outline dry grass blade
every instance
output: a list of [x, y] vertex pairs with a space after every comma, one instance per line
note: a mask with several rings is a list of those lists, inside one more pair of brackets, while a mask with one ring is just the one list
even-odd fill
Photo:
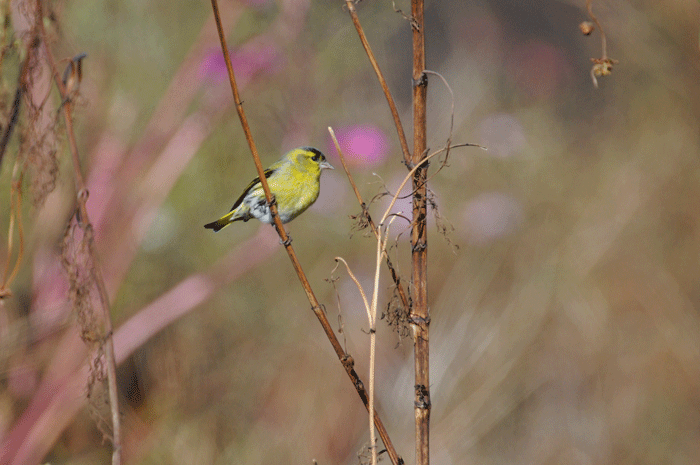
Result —
[[[8, 229], [7, 259], [2, 281], [0, 284], [0, 299], [8, 297], [12, 294], [10, 288], [20, 268], [24, 252], [24, 234], [22, 218], [22, 182], [23, 176], [21, 172], [17, 179], [12, 182], [11, 191], [11, 207]], [[14, 251], [14, 236], [15, 222], [17, 225], [17, 231], [19, 242], [17, 256], [10, 272], [10, 266], [12, 255]], [[14, 169], [16, 174], [18, 164], [16, 161]]]
[[[375, 465], [377, 461], [376, 434], [373, 418], [375, 413], [375, 380], [376, 334], [376, 300], [377, 284], [376, 279], [374, 288], [372, 305], [370, 306], [365, 292], [358, 280], [350, 268], [347, 262], [341, 257], [336, 257], [335, 260], [344, 264], [348, 274], [355, 284], [361, 295], [367, 314], [369, 326], [370, 344], [369, 377], [369, 402], [368, 406], [370, 441], [370, 464]], [[379, 267], [377, 267], [377, 271], [376, 278], [378, 274]]]

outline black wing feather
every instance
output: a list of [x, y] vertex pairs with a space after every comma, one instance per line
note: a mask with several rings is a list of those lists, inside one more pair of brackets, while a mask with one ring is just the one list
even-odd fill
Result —
[[[260, 184], [260, 178], [256, 177], [246, 188], [240, 197], [236, 201], [230, 210], [231, 211], [235, 210], [243, 201], [250, 191], [257, 187], [258, 184]], [[267, 168], [269, 169], [264, 170], [264, 174], [267, 180], [276, 170]]]

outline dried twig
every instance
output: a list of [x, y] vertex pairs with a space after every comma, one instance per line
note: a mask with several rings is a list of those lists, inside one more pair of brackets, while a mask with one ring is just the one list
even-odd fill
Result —
[[429, 328], [430, 318], [427, 297], [427, 188], [426, 184], [427, 166], [420, 166], [425, 160], [427, 145], [427, 129], [426, 104], [428, 80], [425, 71], [425, 47], [424, 0], [412, 0], [412, 17], [418, 27], [412, 27], [413, 63], [413, 111], [414, 147], [411, 162], [417, 168], [413, 176], [413, 212], [411, 241], [412, 251], [412, 305], [409, 319], [413, 329], [415, 382], [414, 387], [414, 409], [416, 437], [416, 465], [429, 465], [429, 432], [431, 407], [429, 373]]
[[104, 332], [101, 336], [100, 350], [104, 350], [112, 428], [111, 439], [113, 446], [112, 465], [121, 465], [121, 431], [116, 378], [116, 368], [109, 301], [98, 257], [94, 243], [91, 224], [88, 216], [86, 204], [89, 194], [84, 181], [77, 144], [73, 128], [72, 99], [77, 93], [82, 76], [81, 61], [84, 55], [80, 55], [70, 61], [68, 73], [63, 81], [59, 76], [54, 58], [47, 41], [47, 35], [43, 25], [43, 17], [42, 0], [36, 0], [36, 7], [37, 23], [47, 59], [51, 70], [51, 74], [61, 97], [62, 106], [68, 139], [73, 162], [73, 170], [75, 179], [77, 207], [75, 213], [75, 219], [78, 225], [83, 232], [83, 240], [87, 241], [87, 250], [89, 254], [91, 265], [89, 270], [98, 292], [99, 303], [101, 308], [104, 328]]
[[341, 257], [335, 257], [336, 262], [342, 262], [351, 278], [355, 283], [361, 295], [368, 317], [370, 341], [369, 380], [370, 384], [369, 391], [369, 419], [370, 441], [371, 461], [372, 465], [376, 465], [377, 461], [377, 448], [375, 428], [372, 420], [374, 416], [376, 369], [375, 371], [376, 357], [376, 323], [379, 283], [379, 279], [382, 257], [386, 255], [386, 239], [389, 233], [389, 228], [395, 217], [392, 217], [383, 236], [381, 233], [377, 236], [377, 249], [372, 298], [371, 305], [367, 300], [366, 294], [358, 280], [345, 260]]
[[[399, 197], [399, 193], [405, 185], [419, 168], [426, 165], [430, 159], [447, 149], [443, 148], [427, 156], [415, 165], [406, 176], [393, 196], [380, 222], [380, 229], [388, 217], [389, 221], [386, 228], [386, 232], [382, 235], [381, 228], [377, 233], [377, 250], [372, 303], [368, 304], [366, 294], [345, 260], [340, 257], [336, 257], [336, 261], [344, 264], [351, 278], [358, 288], [368, 315], [370, 339], [370, 367], [369, 374], [370, 378], [369, 401], [368, 411], [371, 419], [374, 415], [374, 398], [376, 343], [376, 320], [378, 296], [380, 265], [383, 257], [388, 260], [386, 252], [386, 242], [391, 224], [399, 215], [391, 214], [391, 210]], [[371, 464], [377, 464], [377, 457], [376, 442], [373, 424], [370, 422]], [[329, 128], [332, 136], [337, 145], [333, 131]]]
[[[20, 268], [23, 256], [24, 246], [24, 235], [21, 211], [22, 201], [22, 190], [23, 170], [19, 169], [17, 160], [13, 169], [13, 180], [11, 185], [10, 202], [10, 219], [8, 229], [8, 252], [6, 266], [0, 286], [0, 299], [10, 296], [11, 292], [10, 287]], [[18, 122], [22, 99], [26, 91], [28, 73], [40, 41], [32, 39], [28, 45], [25, 59], [21, 67], [14, 98], [7, 125], [3, 132], [0, 141], [0, 167], [10, 139]], [[10, 263], [13, 251], [13, 241], [15, 222], [17, 227], [19, 242], [18, 254], [11, 272]]]
[[411, 160], [410, 152], [397, 109], [392, 96], [385, 79], [371, 49], [359, 20], [354, 4], [352, 0], [346, 0], [346, 4], [347, 8], [360, 39], [381, 86], [393, 117], [403, 154], [404, 162], [407, 166], [410, 166]]
[[425, 69], [424, 73], [435, 76], [439, 77], [449, 92], [450, 94], [451, 107], [450, 110], [450, 126], [446, 143], [446, 149], [445, 158], [441, 165], [441, 168], [446, 165], [449, 156], [449, 152], [451, 147], [454, 124], [454, 120], [455, 100], [454, 93], [451, 87], [445, 78], [440, 73]]
[[[618, 60], [607, 57], [607, 42], [605, 33], [599, 21], [592, 11], [592, 0], [586, 0], [586, 7], [590, 18], [594, 22], [601, 34], [601, 43], [602, 53], [601, 58], [591, 58], [591, 60], [594, 64], [590, 74], [595, 88], [598, 88], [598, 84], [597, 77], [610, 75], [612, 73], [613, 65], [617, 64]], [[592, 28], [580, 25], [581, 30], [585, 35], [589, 35], [592, 30]]]
[[412, 17], [404, 13], [401, 9], [397, 8], [395, 0], [392, 0], [392, 6], [395, 12], [401, 15], [404, 19], [410, 23], [412, 28], [418, 28], [419, 26]]
[[[349, 170], [343, 154], [334, 132], [330, 126], [328, 129], [333, 140], [342, 165], [351, 185], [362, 210], [361, 213], [377, 239], [379, 239], [379, 231], [372, 219], [365, 203]], [[410, 302], [400, 278], [388, 254], [386, 254], [386, 263], [403, 307], [407, 313], [410, 306]]]
[[[0, 300], [11, 295], [10, 287], [18, 272], [22, 261], [24, 250], [24, 233], [22, 223], [22, 182], [23, 176], [21, 172], [17, 174], [19, 164], [17, 161], [14, 168], [13, 179], [11, 186], [10, 215], [8, 229], [7, 261], [0, 286]], [[14, 251], [13, 231], [17, 223], [18, 236], [19, 242], [17, 256], [11, 272], [10, 265], [12, 255]]]
[[0, 140], [0, 167], [6, 150], [7, 146], [18, 120], [22, 97], [25, 90], [25, 81], [24, 83], [27, 67], [28, 69], [27, 63], [29, 63], [31, 56], [30, 52], [25, 59], [13, 102], [12, 108], [7, 126]]

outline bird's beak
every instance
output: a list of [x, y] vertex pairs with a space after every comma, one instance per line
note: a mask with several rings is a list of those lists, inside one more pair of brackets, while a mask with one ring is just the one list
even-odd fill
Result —
[[324, 161], [319, 164], [319, 165], [321, 169], [334, 169], [334, 168], [329, 162], [325, 161]]

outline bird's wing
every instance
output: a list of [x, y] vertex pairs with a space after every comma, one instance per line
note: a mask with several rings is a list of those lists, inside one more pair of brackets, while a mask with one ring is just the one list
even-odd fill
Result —
[[[243, 201], [248, 194], [260, 184], [260, 179], [261, 178], [257, 177], [251, 181], [242, 194], [236, 201], [230, 210], [231, 211], [235, 210]], [[265, 177], [268, 178], [278, 169], [272, 167], [265, 170], [264, 173]]]

